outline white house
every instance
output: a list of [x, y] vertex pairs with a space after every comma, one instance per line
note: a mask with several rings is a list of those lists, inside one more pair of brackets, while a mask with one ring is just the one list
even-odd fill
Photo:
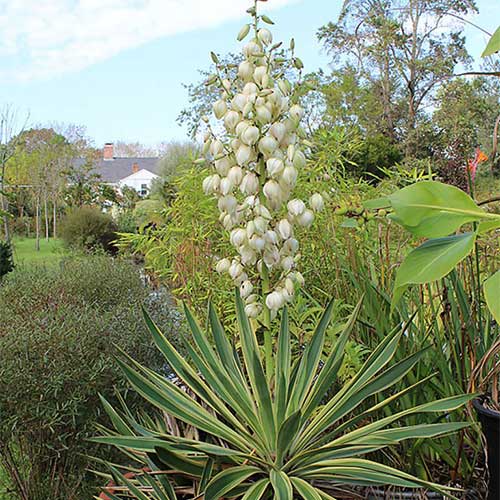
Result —
[[159, 157], [114, 157], [114, 147], [112, 143], [105, 143], [102, 158], [95, 165], [93, 171], [99, 175], [100, 181], [120, 189], [126, 186], [134, 189], [143, 196], [148, 194], [153, 180], [159, 177]]

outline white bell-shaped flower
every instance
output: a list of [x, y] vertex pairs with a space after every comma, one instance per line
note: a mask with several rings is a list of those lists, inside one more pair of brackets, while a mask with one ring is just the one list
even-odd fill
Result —
[[231, 264], [230, 260], [227, 258], [223, 258], [218, 261], [216, 265], [216, 271], [221, 274], [228, 272], [229, 268], [230, 268]]
[[258, 178], [256, 174], [252, 172], [248, 172], [243, 178], [240, 186], [240, 190], [243, 194], [248, 195], [252, 195], [257, 193], [259, 188], [259, 182]]
[[324, 208], [324, 202], [323, 198], [320, 193], [315, 193], [310, 197], [309, 204], [314, 211], [319, 212], [323, 210]]
[[256, 144], [259, 138], [260, 134], [258, 127], [254, 126], [249, 126], [242, 132], [240, 136], [243, 143], [250, 146]]
[[283, 170], [284, 168], [284, 164], [282, 160], [278, 158], [271, 158], [266, 161], [266, 165], [267, 171], [271, 177], [275, 177], [280, 174]]
[[254, 71], [254, 65], [249, 61], [244, 61], [239, 64], [238, 71], [238, 76], [245, 82], [251, 81], [253, 79]]
[[314, 215], [312, 211], [308, 209], [306, 209], [298, 218], [298, 223], [302, 226], [307, 228], [311, 226], [311, 225], [314, 220]]
[[278, 223], [276, 227], [277, 232], [279, 236], [280, 236], [282, 240], [286, 240], [290, 238], [292, 236], [293, 232], [292, 227], [290, 223], [287, 219], [283, 219], [278, 222]]
[[219, 188], [222, 195], [227, 195], [231, 193], [234, 187], [234, 186], [230, 179], [226, 177], [225, 177], [221, 179], [220, 184], [220, 188]]
[[302, 200], [296, 199], [294, 199], [289, 201], [287, 205], [289, 215], [294, 216], [294, 217], [299, 216], [305, 212], [306, 208], [305, 204]]
[[224, 118], [224, 124], [226, 128], [229, 132], [234, 132], [237, 125], [240, 121], [241, 120], [241, 116], [237, 111], [231, 110], [226, 113], [226, 114]]
[[282, 293], [279, 291], [272, 291], [266, 298], [266, 306], [271, 310], [277, 311], [278, 310], [283, 306], [285, 302]]
[[270, 45], [271, 44], [273, 39], [272, 34], [269, 30], [265, 28], [262, 28], [258, 30], [257, 37], [259, 41], [266, 45]]
[[225, 101], [221, 99], [218, 99], [213, 105], [213, 111], [216, 118], [219, 119], [223, 118], [225, 114], [227, 111], [227, 105]]
[[264, 105], [258, 105], [260, 106], [256, 106], [256, 118], [259, 123], [263, 125], [265, 125], [271, 122], [272, 120], [272, 114], [270, 110]]
[[247, 297], [251, 294], [253, 290], [253, 286], [251, 282], [249, 280], [245, 280], [240, 286], [240, 294], [243, 299]]
[[234, 186], [238, 186], [240, 185], [243, 178], [243, 171], [241, 167], [237, 166], [233, 166], [228, 172], [227, 177], [232, 184]]
[[238, 149], [236, 154], [236, 158], [237, 162], [240, 166], [243, 166], [247, 164], [250, 160], [252, 156], [252, 151], [251, 147], [245, 144], [241, 144]]

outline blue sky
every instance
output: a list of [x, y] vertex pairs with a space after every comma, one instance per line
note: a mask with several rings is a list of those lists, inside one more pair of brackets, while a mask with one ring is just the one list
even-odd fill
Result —
[[[29, 111], [31, 124], [62, 122], [84, 125], [97, 146], [108, 141], [137, 141], [147, 144], [186, 137], [186, 131], [176, 124], [176, 116], [187, 103], [187, 94], [182, 84], [199, 80], [197, 70], [209, 66], [209, 50], [221, 53], [238, 50], [235, 36], [244, 21], [244, 10], [251, 3], [247, 0], [0, 0], [0, 106], [9, 102], [23, 112]], [[328, 66], [328, 58], [316, 40], [317, 29], [337, 16], [343, 0], [269, 0], [267, 10], [276, 23], [273, 31], [275, 40], [288, 40], [293, 36], [296, 41], [297, 52], [309, 71]], [[498, 0], [477, 0], [480, 14], [470, 19], [491, 33], [500, 22]], [[486, 35], [468, 26], [467, 31], [469, 52], [477, 59], [486, 42]]]

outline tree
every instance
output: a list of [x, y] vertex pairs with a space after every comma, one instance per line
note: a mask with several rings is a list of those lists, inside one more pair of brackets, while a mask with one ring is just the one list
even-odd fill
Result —
[[115, 156], [120, 157], [154, 157], [158, 156], [158, 148], [154, 146], [153, 147], [147, 146], [139, 142], [132, 142], [118, 141], [114, 143], [114, 152]]
[[477, 11], [473, 0], [353, 0], [345, 2], [337, 23], [329, 23], [319, 30], [318, 37], [330, 54], [334, 63], [353, 66], [363, 80], [370, 82], [382, 109], [379, 131], [393, 139], [403, 140], [405, 156], [410, 157], [418, 153], [419, 119], [438, 84], [452, 75], [456, 66], [460, 63], [466, 65], [469, 61], [461, 24], [450, 28], [450, 20]]
[[15, 152], [19, 136], [26, 126], [28, 119], [28, 115], [23, 122], [19, 122], [18, 111], [11, 105], [7, 103], [0, 111], [0, 215], [3, 221], [5, 238], [8, 243], [10, 242], [10, 236], [8, 220], [8, 200], [5, 194], [5, 183], [7, 164]]
[[433, 114], [433, 122], [438, 131], [439, 141], [438, 147], [442, 150], [457, 140], [461, 145], [461, 153], [464, 159], [471, 154], [476, 146], [480, 146], [483, 151], [489, 152], [492, 147], [492, 133], [500, 107], [500, 83], [494, 80], [482, 77], [471, 79], [457, 78], [449, 81], [440, 88], [436, 96], [436, 108]]

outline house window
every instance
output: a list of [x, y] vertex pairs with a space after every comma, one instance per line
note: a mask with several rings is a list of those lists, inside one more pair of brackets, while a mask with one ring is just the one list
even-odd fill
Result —
[[148, 188], [147, 184], [141, 184], [140, 193], [142, 196], [146, 196], [148, 192]]

